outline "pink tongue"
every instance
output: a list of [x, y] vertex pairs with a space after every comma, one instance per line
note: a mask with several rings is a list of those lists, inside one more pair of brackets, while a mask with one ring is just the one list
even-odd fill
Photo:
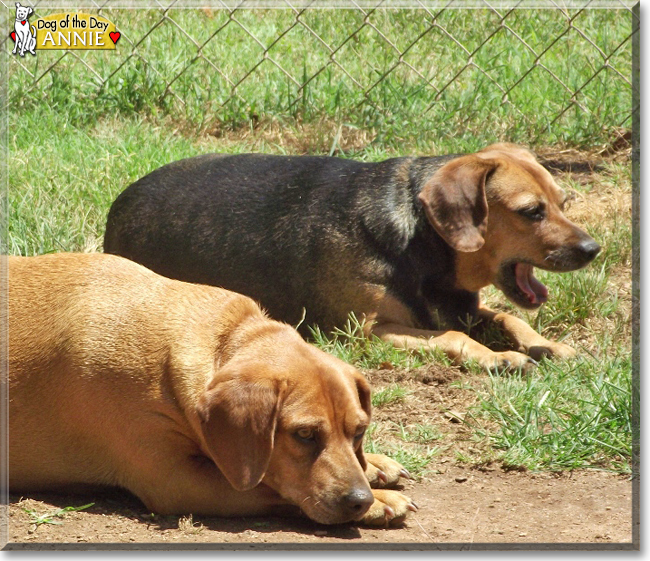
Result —
[[529, 301], [534, 304], [539, 304], [547, 301], [548, 297], [548, 290], [546, 286], [533, 276], [533, 266], [521, 263], [517, 263], [515, 267], [515, 274], [517, 285], [526, 295]]

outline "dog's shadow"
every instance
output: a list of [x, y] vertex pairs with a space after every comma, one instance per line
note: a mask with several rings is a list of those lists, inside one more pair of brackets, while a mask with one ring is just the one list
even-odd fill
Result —
[[[343, 539], [358, 539], [362, 536], [359, 528], [352, 524], [328, 525], [319, 524], [305, 517], [293, 516], [236, 517], [230, 518], [200, 516], [158, 515], [147, 511], [146, 507], [133, 495], [125, 490], [109, 488], [96, 490], [88, 494], [33, 493], [28, 495], [10, 494], [8, 504], [23, 508], [20, 504], [21, 500], [28, 498], [44, 502], [52, 506], [52, 511], [67, 508], [71, 510], [104, 517], [111, 516], [118, 516], [160, 531], [178, 530], [184, 537], [189, 538], [194, 534], [206, 530], [236, 535], [246, 534], [245, 542], [251, 542], [251, 534], [292, 533], [303, 535]], [[36, 513], [40, 515], [50, 511], [46, 510]], [[80, 509], [90, 503], [94, 503], [89, 507]]]
[[540, 163], [552, 174], [562, 173], [579, 174], [589, 174], [602, 171], [605, 166], [600, 163], [592, 162], [594, 161], [584, 161], [570, 158], [564, 159], [550, 157], [548, 158], [540, 158]]

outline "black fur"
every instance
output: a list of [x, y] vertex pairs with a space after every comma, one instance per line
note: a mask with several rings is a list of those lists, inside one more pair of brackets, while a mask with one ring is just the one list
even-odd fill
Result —
[[216, 285], [251, 296], [262, 304], [273, 318], [296, 324], [307, 310], [302, 327], [317, 324], [326, 329], [342, 325], [347, 318], [333, 314], [331, 300], [355, 283], [369, 283], [384, 287], [410, 309], [418, 327], [428, 329], [449, 328], [461, 330], [468, 317], [476, 315], [479, 294], [455, 289], [455, 253], [432, 228], [417, 197], [425, 181], [442, 165], [455, 156], [424, 158], [396, 158], [377, 163], [365, 163], [332, 157], [247, 155], [205, 155], [176, 162], [160, 168], [131, 185], [116, 199], [109, 212], [103, 250], [134, 260], [165, 276], [186, 281]]

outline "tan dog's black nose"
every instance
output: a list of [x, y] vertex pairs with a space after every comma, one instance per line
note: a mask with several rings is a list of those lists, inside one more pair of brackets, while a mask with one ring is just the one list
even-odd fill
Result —
[[370, 488], [365, 489], [361, 488], [358, 488], [353, 490], [343, 498], [342, 504], [343, 508], [347, 510], [351, 518], [358, 518], [366, 512], [374, 502], [374, 497]]

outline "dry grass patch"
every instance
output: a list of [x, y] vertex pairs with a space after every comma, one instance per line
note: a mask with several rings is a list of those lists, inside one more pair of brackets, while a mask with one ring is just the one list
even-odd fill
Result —
[[375, 130], [366, 130], [350, 124], [340, 122], [329, 117], [322, 117], [315, 121], [305, 122], [298, 120], [286, 120], [275, 117], [268, 117], [261, 119], [253, 120], [245, 125], [234, 128], [220, 124], [211, 134], [226, 146], [245, 144], [251, 151], [293, 154], [338, 155], [342, 153], [355, 153], [363, 151], [376, 137]]

